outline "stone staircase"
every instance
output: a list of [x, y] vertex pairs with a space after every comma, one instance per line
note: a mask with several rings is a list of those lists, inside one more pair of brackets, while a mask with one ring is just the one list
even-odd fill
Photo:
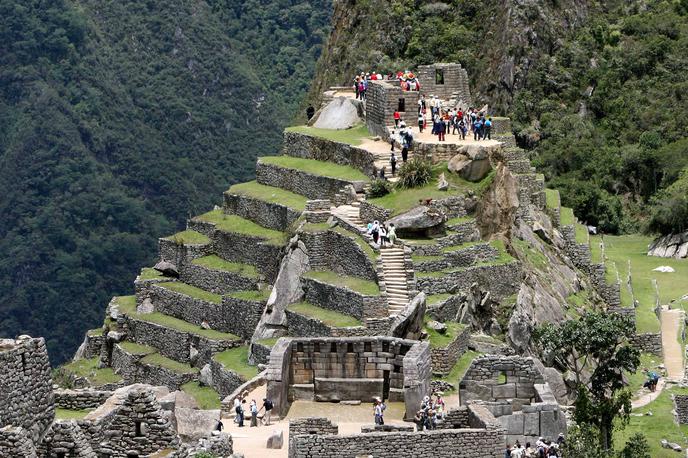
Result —
[[404, 309], [410, 300], [404, 258], [405, 257], [403, 245], [396, 245], [392, 247], [385, 247], [380, 250], [381, 256], [385, 287], [388, 299], [388, 309], [390, 315], [397, 315]]

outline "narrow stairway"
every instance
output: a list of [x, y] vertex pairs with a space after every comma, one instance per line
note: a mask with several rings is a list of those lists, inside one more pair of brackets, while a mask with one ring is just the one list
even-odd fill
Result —
[[405, 308], [409, 300], [409, 295], [406, 276], [406, 272], [404, 264], [404, 246], [396, 245], [392, 247], [386, 247], [381, 249], [381, 255], [385, 285], [388, 298], [388, 307], [389, 315], [397, 315]]

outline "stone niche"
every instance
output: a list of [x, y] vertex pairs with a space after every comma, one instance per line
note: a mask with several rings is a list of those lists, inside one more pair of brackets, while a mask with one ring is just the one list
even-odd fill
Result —
[[485, 355], [474, 360], [459, 385], [460, 404], [464, 405], [476, 403], [484, 405], [501, 424], [506, 433], [507, 443], [513, 443], [517, 440], [534, 442], [540, 437], [556, 441], [558, 434], [566, 432], [566, 418], [543, 376], [545, 369], [540, 361], [531, 357], [490, 355]]
[[422, 398], [430, 391], [430, 349], [428, 343], [390, 337], [350, 337], [332, 338], [281, 338], [272, 349], [267, 377], [267, 390], [280, 416], [285, 416], [289, 409], [290, 403], [297, 400], [332, 401], [359, 400], [367, 403], [377, 396], [392, 401], [404, 401], [406, 405], [406, 418], [412, 418]]

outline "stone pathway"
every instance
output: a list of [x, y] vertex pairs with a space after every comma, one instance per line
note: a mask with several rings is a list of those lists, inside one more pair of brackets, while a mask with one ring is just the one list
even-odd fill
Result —
[[680, 327], [684, 314], [683, 310], [670, 310], [665, 305], [661, 312], [661, 319], [662, 341], [664, 362], [667, 372], [667, 379], [678, 382], [682, 379], [684, 375], [683, 354], [682, 347], [678, 340], [679, 337]]
[[388, 299], [388, 309], [390, 315], [397, 315], [405, 308], [409, 300], [409, 294], [404, 261], [404, 249], [403, 245], [397, 245], [390, 247], [381, 248], [381, 256], [383, 268], [384, 281]]

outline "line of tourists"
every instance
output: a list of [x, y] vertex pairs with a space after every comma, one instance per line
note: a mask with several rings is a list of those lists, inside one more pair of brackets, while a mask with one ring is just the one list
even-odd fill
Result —
[[504, 455], [505, 458], [536, 458], [561, 457], [561, 448], [565, 441], [563, 434], [559, 434], [557, 441], [544, 440], [543, 437], [539, 437], [533, 446], [530, 442], [526, 442], [524, 446], [517, 440], [513, 446], [507, 445]]
[[380, 247], [393, 246], [397, 239], [395, 227], [393, 223], [388, 224], [382, 224], [377, 220], [367, 224], [367, 234], [371, 236], [375, 245]]
[[[268, 426], [270, 425], [271, 417], [271, 412], [273, 408], [273, 403], [269, 398], [264, 398], [262, 406], [259, 410], [255, 399], [251, 400], [248, 406], [248, 412], [251, 416], [250, 427], [258, 427], [258, 416], [261, 411], [265, 410], [261, 423]], [[246, 414], [246, 408], [248, 392], [244, 391], [241, 395], [236, 397], [233, 404], [235, 413], [234, 423], [237, 423], [239, 427], [243, 427]]]

